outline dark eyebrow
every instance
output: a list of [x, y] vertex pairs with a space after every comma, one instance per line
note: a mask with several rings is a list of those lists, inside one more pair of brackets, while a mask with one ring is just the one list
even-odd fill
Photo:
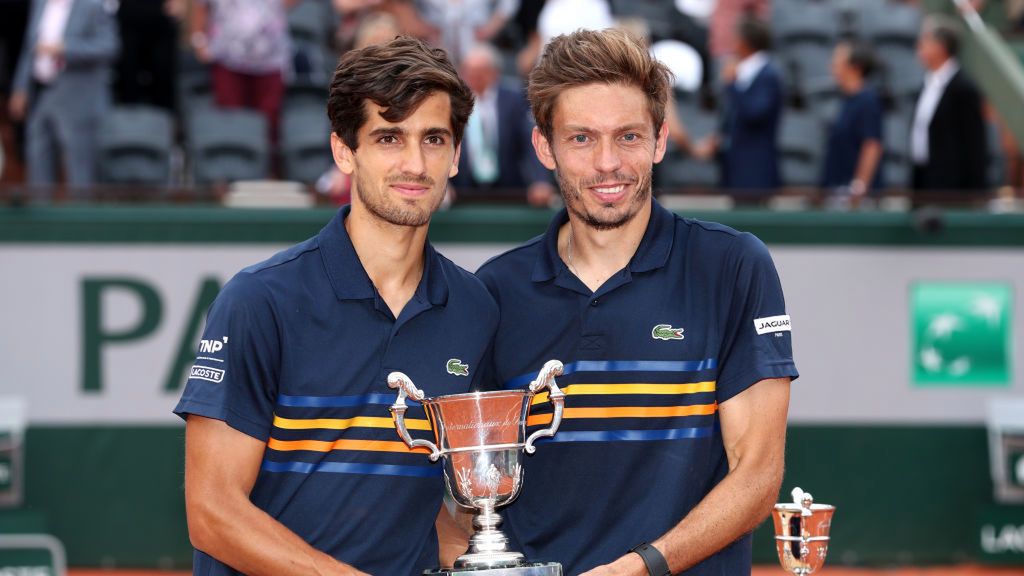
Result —
[[397, 127], [380, 127], [372, 130], [369, 134], [371, 137], [392, 136], [402, 136], [406, 134], [406, 131], [404, 129]]
[[424, 133], [424, 137], [431, 136], [441, 136], [452, 137], [452, 132], [448, 128], [440, 127], [428, 128]]

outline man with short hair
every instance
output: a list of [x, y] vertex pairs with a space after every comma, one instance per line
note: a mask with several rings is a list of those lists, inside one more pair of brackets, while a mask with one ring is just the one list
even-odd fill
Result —
[[951, 191], [980, 192], [988, 188], [986, 168], [988, 157], [985, 125], [982, 116], [981, 97], [975, 85], [960, 68], [957, 58], [959, 50], [959, 32], [955, 23], [940, 15], [931, 15], [924, 22], [917, 46], [918, 58], [927, 71], [922, 92], [916, 103], [911, 133], [910, 152], [912, 164], [912, 187], [914, 191]]
[[[352, 199], [317, 236], [236, 274], [211, 307], [199, 353], [176, 412], [186, 419], [185, 493], [190, 537], [195, 548], [194, 573], [206, 575], [411, 574], [439, 564], [435, 519], [443, 521], [441, 467], [398, 439], [388, 409], [397, 396], [385, 383], [390, 370], [404, 371], [430, 396], [465, 392], [478, 382], [497, 321], [496, 305], [480, 281], [438, 254], [426, 240], [430, 218], [443, 199], [448, 178], [456, 172], [461, 139], [474, 99], [443, 52], [412, 39], [402, 38], [347, 53], [336, 68], [328, 102], [335, 162], [354, 181]], [[406, 420], [413, 434], [422, 437], [431, 430], [421, 407], [413, 406]]]
[[882, 159], [883, 113], [881, 99], [877, 90], [866, 81], [874, 66], [873, 54], [866, 44], [842, 41], [833, 49], [832, 72], [843, 97], [839, 112], [829, 128], [823, 169], [822, 184], [828, 190], [846, 192], [855, 203], [870, 191], [878, 190], [881, 184], [881, 171], [879, 167]]
[[[557, 214], [544, 235], [487, 262], [478, 272], [498, 302], [501, 319], [494, 346], [494, 379], [508, 389], [526, 386], [544, 360], [558, 357], [566, 366], [559, 383], [567, 395], [562, 426], [546, 447], [524, 460], [524, 484], [518, 500], [506, 510], [508, 532], [529, 559], [562, 562], [566, 574], [750, 574], [752, 529], [769, 513], [781, 483], [790, 380], [798, 375], [791, 355], [791, 333], [779, 279], [766, 247], [755, 237], [720, 225], [677, 217], [652, 200], [651, 169], [664, 156], [667, 136], [665, 110], [670, 74], [637, 39], [620, 30], [578, 31], [552, 40], [530, 77], [528, 93], [537, 123], [533, 140], [538, 157], [557, 177], [566, 208]], [[542, 398], [532, 407], [530, 426], [547, 426], [552, 406]]]

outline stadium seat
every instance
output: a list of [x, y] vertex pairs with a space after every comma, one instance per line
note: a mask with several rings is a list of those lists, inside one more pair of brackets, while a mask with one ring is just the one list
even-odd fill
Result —
[[842, 97], [838, 87], [831, 78], [824, 78], [806, 85], [804, 95], [808, 109], [814, 114], [823, 125], [827, 125], [834, 121], [838, 115]]
[[191, 174], [196, 184], [207, 184], [229, 182], [246, 179], [262, 179], [268, 175], [268, 162], [269, 150], [267, 121], [260, 113], [248, 110], [225, 110], [213, 108], [194, 112], [188, 120], [187, 145], [191, 163]]
[[918, 59], [914, 48], [896, 45], [882, 45], [877, 52], [878, 58], [882, 65], [882, 72], [888, 93], [898, 102], [908, 100], [915, 101], [923, 86], [924, 78], [924, 70]]
[[285, 177], [290, 180], [312, 184], [331, 166], [332, 160], [329, 141], [330, 129], [329, 122], [323, 106], [287, 107], [283, 114], [281, 128], [280, 154]]
[[818, 118], [811, 112], [786, 109], [783, 114], [780, 127], [779, 138], [780, 168], [783, 186], [817, 186], [821, 179], [821, 161], [823, 145], [823, 135], [822, 126]]
[[890, 2], [882, 5], [866, 6], [860, 11], [859, 26], [862, 38], [872, 43], [876, 48], [881, 49], [886, 46], [895, 45], [911, 48], [915, 46], [920, 31], [922, 20], [921, 10], [917, 7], [907, 4], [895, 2]]
[[324, 0], [301, 0], [288, 11], [287, 17], [290, 37], [294, 41], [326, 46], [334, 23], [334, 16], [330, 6]]
[[[656, 168], [659, 187], [670, 191], [682, 187], [714, 187], [718, 185], [719, 177], [719, 167], [713, 162], [705, 162], [689, 156], [682, 156], [674, 147], [670, 147], [670, 151], [660, 165]], [[679, 116], [687, 131], [691, 142], [695, 143], [716, 131], [718, 120], [714, 114], [702, 110], [693, 103], [688, 102], [677, 105]]]
[[883, 144], [884, 152], [882, 164], [884, 183], [886, 187], [899, 189], [910, 187], [910, 167], [909, 148], [910, 132], [912, 125], [913, 109], [908, 112], [890, 113], [884, 120], [883, 131]]
[[164, 185], [169, 184], [170, 172], [170, 161], [173, 143], [173, 120], [169, 112], [160, 108], [140, 105], [115, 107], [104, 117], [98, 140], [98, 159], [100, 180], [106, 183]]
[[782, 47], [798, 43], [810, 42], [831, 47], [840, 33], [840, 15], [835, 6], [827, 2], [780, 2], [773, 10], [772, 28], [777, 47]]
[[655, 40], [672, 39], [679, 39], [679, 21], [682, 17], [679, 11], [675, 8], [674, 3], [662, 0], [611, 0], [610, 7], [612, 14], [618, 19], [628, 19], [632, 18], [639, 19], [645, 22], [648, 28], [651, 39]]
[[782, 49], [781, 54], [784, 61], [788, 63], [795, 77], [792, 85], [798, 93], [806, 95], [812, 87], [831, 82], [831, 70], [832, 46], [810, 42], [802, 42], [788, 45]]
[[326, 87], [336, 64], [336, 59], [329, 47], [331, 34], [335, 20], [334, 13], [325, 0], [304, 0], [288, 11], [289, 32], [292, 43], [292, 73], [289, 83], [296, 83]]

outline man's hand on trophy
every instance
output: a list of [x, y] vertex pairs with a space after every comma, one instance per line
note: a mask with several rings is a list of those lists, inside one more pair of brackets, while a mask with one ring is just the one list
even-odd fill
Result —
[[647, 576], [648, 572], [646, 567], [641, 557], [637, 554], [630, 552], [611, 563], [596, 567], [580, 575], [583, 576]]

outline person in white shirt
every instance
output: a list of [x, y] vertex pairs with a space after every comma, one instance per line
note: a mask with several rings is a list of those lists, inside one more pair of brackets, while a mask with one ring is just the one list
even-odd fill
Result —
[[915, 192], [935, 192], [944, 191], [977, 192], [984, 191], [988, 186], [986, 171], [988, 156], [985, 124], [982, 115], [981, 97], [976, 87], [961, 69], [956, 57], [959, 49], [959, 31], [955, 23], [944, 17], [934, 15], [925, 20], [917, 47], [918, 58], [927, 71], [922, 91], [916, 103], [910, 137], [910, 155], [913, 165], [911, 186]]

